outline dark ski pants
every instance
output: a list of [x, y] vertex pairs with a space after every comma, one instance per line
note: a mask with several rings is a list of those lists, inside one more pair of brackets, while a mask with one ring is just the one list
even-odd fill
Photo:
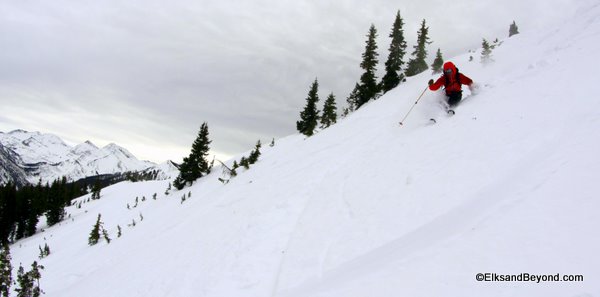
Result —
[[461, 100], [462, 98], [462, 92], [455, 92], [453, 93], [447, 94], [447, 101], [449, 106], [452, 107], [456, 106]]

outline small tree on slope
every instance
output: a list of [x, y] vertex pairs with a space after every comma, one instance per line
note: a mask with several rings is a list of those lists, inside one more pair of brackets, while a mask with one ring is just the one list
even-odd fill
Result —
[[510, 25], [509, 30], [509, 37], [513, 36], [514, 35], [519, 34], [518, 28], [514, 20], [513, 23]]
[[357, 104], [356, 108], [359, 108], [370, 100], [375, 98], [379, 92], [379, 86], [377, 82], [376, 71], [376, 67], [378, 63], [378, 57], [376, 40], [377, 36], [377, 31], [374, 25], [372, 24], [369, 30], [368, 38], [366, 42], [365, 51], [362, 55], [363, 60], [359, 66], [365, 71], [361, 76]]
[[385, 65], [386, 72], [381, 81], [381, 86], [383, 93], [385, 93], [394, 88], [401, 83], [404, 78], [404, 74], [400, 72], [404, 62], [404, 56], [406, 53], [406, 49], [407, 45], [404, 36], [403, 26], [404, 24], [403, 20], [400, 15], [400, 11], [398, 11], [391, 31], [389, 36], [392, 40], [389, 47], [389, 55]]
[[431, 43], [429, 40], [428, 33], [429, 27], [426, 26], [425, 18], [422, 22], [420, 30], [418, 32], [418, 36], [417, 45], [414, 46], [414, 50], [412, 54], [413, 57], [409, 60], [407, 68], [405, 72], [407, 76], [413, 76], [423, 72], [429, 68], [426, 62], [427, 54], [426, 45]]
[[481, 59], [481, 63], [485, 65], [493, 61], [491, 56], [492, 50], [490, 45], [486, 39], [483, 39], [482, 46]]
[[101, 214], [98, 214], [97, 220], [91, 232], [90, 233], [88, 240], [88, 244], [91, 246], [97, 244], [100, 238], [101, 231], [103, 223], [101, 221]]
[[331, 93], [327, 98], [324, 104], [323, 110], [323, 114], [321, 118], [321, 128], [327, 128], [333, 124], [335, 124], [337, 120], [337, 114], [336, 110], [337, 110], [335, 101], [335, 97], [333, 93]]
[[183, 162], [180, 166], [180, 175], [175, 179], [174, 184], [175, 187], [180, 190], [188, 184], [192, 184], [194, 181], [210, 172], [210, 166], [208, 160], [205, 158], [208, 156], [210, 148], [209, 146], [211, 142], [208, 137], [209, 135], [208, 126], [205, 121], [201, 126], [197, 137], [192, 145], [191, 153], [188, 157], [184, 158]]
[[[308, 95], [306, 99], [306, 105], [304, 109], [300, 114], [300, 121], [297, 121], [296, 125], [299, 132], [307, 136], [312, 136], [317, 125], [319, 118], [319, 111], [316, 104], [319, 100], [318, 93], [318, 88], [319, 84], [316, 78], [311, 86]], [[240, 162], [240, 165], [245, 165]]]
[[444, 61], [441, 52], [442, 51], [438, 48], [436, 55], [436, 57], [431, 66], [431, 68], [433, 72], [433, 74], [441, 73]]

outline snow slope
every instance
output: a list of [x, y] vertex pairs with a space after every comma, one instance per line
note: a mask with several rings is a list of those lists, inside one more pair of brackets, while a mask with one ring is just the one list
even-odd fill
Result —
[[[469, 96], [451, 119], [438, 114], [438, 125], [426, 124], [438, 106], [439, 95], [428, 91], [402, 128], [397, 124], [421, 92], [431, 75], [419, 75], [336, 124], [308, 139], [295, 135], [279, 140], [273, 148], [265, 147], [258, 163], [225, 185], [217, 181], [218, 169], [189, 188], [165, 196], [166, 181], [116, 184], [102, 191], [103, 198], [69, 210], [70, 220], [11, 246], [14, 262], [30, 263], [46, 241], [54, 252], [40, 262], [45, 266], [41, 284], [48, 296], [475, 296], [600, 296], [600, 251], [597, 181], [600, 165], [599, 150], [600, 103], [594, 90], [600, 64], [594, 57], [600, 49], [600, 5], [590, 2], [575, 2], [582, 7], [576, 15], [550, 26], [543, 32], [524, 32], [505, 41], [494, 53], [495, 62], [483, 68], [479, 62], [468, 62], [468, 54], [451, 60], [480, 85], [478, 94]], [[584, 282], [476, 282], [476, 273], [519, 274], [583, 274]], [[114, 241], [87, 247], [87, 238], [99, 212]], [[115, 239], [117, 224], [123, 228], [123, 236]], [[147, 199], [131, 210], [137, 196]], [[190, 192], [192, 196], [182, 203], [181, 196]], [[136, 219], [136, 227], [125, 227]]]

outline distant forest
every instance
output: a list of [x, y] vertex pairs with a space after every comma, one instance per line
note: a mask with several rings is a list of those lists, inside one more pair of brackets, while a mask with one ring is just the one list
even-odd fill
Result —
[[40, 217], [44, 214], [48, 226], [55, 225], [64, 219], [66, 214], [65, 207], [70, 206], [73, 199], [93, 192], [97, 193], [96, 199], [100, 198], [100, 190], [105, 187], [126, 180], [134, 181], [151, 180], [156, 179], [158, 173], [153, 171], [143, 173], [133, 172], [101, 175], [85, 178], [71, 183], [64, 177], [51, 183], [42, 184], [40, 180], [37, 185], [27, 185], [19, 188], [13, 183], [9, 183], [0, 187], [0, 243], [13, 242], [22, 238], [30, 236], [36, 233]]

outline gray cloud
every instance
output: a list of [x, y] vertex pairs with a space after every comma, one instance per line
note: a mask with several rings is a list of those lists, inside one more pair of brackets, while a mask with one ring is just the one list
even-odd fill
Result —
[[513, 18], [523, 31], [534, 30], [568, 10], [568, 1], [504, 1], [501, 5], [492, 1], [275, 1], [57, 1], [14, 1], [2, 4], [0, 12], [0, 105], [0, 131], [20, 128], [54, 133], [75, 143], [88, 139], [100, 143], [116, 142], [126, 147], [139, 157], [160, 161], [167, 159], [179, 160], [186, 154], [202, 122], [209, 122], [213, 151], [223, 157], [250, 149], [257, 139], [265, 141], [295, 132], [295, 123], [311, 83], [315, 77], [319, 77], [321, 98], [333, 91], [341, 106], [362, 72], [358, 67], [368, 27], [374, 22], [379, 31], [380, 69], [387, 56], [388, 36], [396, 11], [400, 9], [405, 22], [405, 35], [410, 46], [414, 45], [417, 30], [423, 17], [427, 20], [433, 42], [430, 47], [431, 56], [439, 46], [446, 57], [478, 47], [483, 37], [490, 39], [505, 37]]

